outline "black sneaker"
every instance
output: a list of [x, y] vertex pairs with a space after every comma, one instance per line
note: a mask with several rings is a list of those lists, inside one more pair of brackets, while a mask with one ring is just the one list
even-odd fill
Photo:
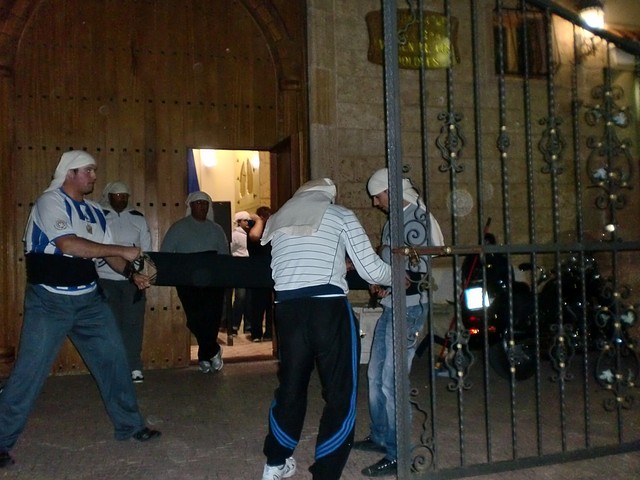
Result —
[[10, 455], [8, 451], [0, 451], [0, 468], [4, 468], [8, 466], [13, 464], [14, 462], [13, 458]]
[[151, 429], [147, 427], [144, 428], [135, 433], [131, 436], [136, 440], [140, 442], [144, 442], [155, 439], [161, 436], [161, 432], [156, 430]]
[[354, 442], [353, 446], [352, 448], [356, 450], [373, 452], [386, 453], [386, 449], [385, 447], [374, 442], [370, 434], [362, 440]]

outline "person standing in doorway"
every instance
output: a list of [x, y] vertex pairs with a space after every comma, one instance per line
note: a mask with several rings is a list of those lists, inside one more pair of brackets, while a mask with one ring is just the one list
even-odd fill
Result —
[[50, 185], [36, 201], [29, 216], [24, 239], [27, 280], [24, 302], [24, 315], [18, 355], [14, 368], [0, 395], [0, 469], [14, 463], [9, 453], [24, 428], [29, 414], [47, 378], [64, 339], [68, 337], [79, 352], [97, 384], [107, 411], [114, 426], [114, 437], [119, 440], [133, 439], [145, 441], [159, 437], [161, 432], [147, 428], [139, 409], [122, 338], [111, 310], [98, 286], [98, 276], [94, 259], [104, 258], [114, 270], [129, 278], [141, 289], [149, 287], [149, 277], [133, 273], [131, 265], [142, 254], [139, 246], [115, 245], [100, 205], [84, 198], [93, 191], [96, 180], [97, 161], [85, 151], [69, 151], [62, 155]]
[[[131, 378], [134, 383], [142, 383], [144, 379], [141, 356], [143, 337], [146, 298], [144, 292], [140, 290], [121, 274], [113, 270], [105, 260], [99, 259], [98, 264], [99, 283], [103, 290], [121, 331], [131, 371]], [[152, 250], [151, 237], [148, 225], [142, 213], [134, 209], [129, 205], [130, 193], [128, 186], [120, 181], [116, 181], [108, 184], [103, 191], [101, 202], [106, 219], [115, 243], [139, 247], [144, 252]]]
[[[187, 326], [197, 340], [199, 366], [201, 373], [217, 372], [223, 368], [222, 349], [217, 341], [224, 305], [224, 288], [211, 286], [178, 286], [176, 289], [186, 315]], [[229, 255], [229, 243], [223, 228], [214, 222], [211, 197], [204, 191], [190, 193], [186, 200], [187, 210], [186, 216], [172, 225], [167, 232], [162, 242], [160, 251], [175, 253], [193, 253], [214, 251], [218, 254]]]
[[317, 367], [325, 403], [317, 435], [314, 464], [309, 468], [315, 480], [339, 480], [353, 443], [359, 358], [359, 328], [347, 299], [346, 260], [347, 253], [360, 276], [370, 283], [389, 285], [391, 281], [391, 268], [374, 252], [367, 235], [353, 211], [334, 204], [337, 188], [332, 180], [323, 178], [305, 183], [267, 222], [261, 244], [272, 243], [272, 275], [275, 285], [276, 331], [279, 349], [279, 384], [269, 411], [269, 430], [262, 449], [266, 457], [262, 480], [277, 480], [292, 476], [297, 468], [292, 455], [299, 441], [307, 408], [307, 392], [311, 373]]
[[[251, 299], [249, 310], [250, 323], [252, 326], [252, 339], [255, 341], [268, 340], [272, 340], [273, 318], [273, 288], [253, 288], [249, 289], [249, 295]], [[261, 245], [260, 241], [267, 221], [271, 215], [271, 209], [267, 206], [262, 206], [257, 209], [255, 214], [251, 216], [252, 224], [247, 236], [247, 247], [250, 258], [260, 258], [258, 259], [270, 260], [271, 254], [271, 244]]]
[[[362, 470], [365, 476], [375, 477], [396, 474], [397, 466], [395, 379], [391, 289], [382, 285], [371, 285], [370, 290], [372, 294], [382, 298], [381, 303], [383, 311], [375, 326], [368, 369], [370, 433], [365, 439], [355, 442], [354, 449], [384, 453], [384, 457], [376, 463]], [[429, 310], [427, 289], [430, 266], [430, 255], [422, 255], [405, 259], [405, 266], [407, 289], [399, 294], [404, 296], [406, 305], [407, 351], [407, 365], [410, 370], [417, 345], [418, 336], [427, 318]], [[426, 211], [426, 206], [408, 178], [403, 178], [403, 200], [404, 242], [407, 247], [420, 247], [444, 245], [441, 229], [434, 217]], [[375, 172], [368, 181], [367, 190], [372, 199], [373, 206], [389, 214], [389, 205], [388, 168], [383, 168]], [[391, 233], [388, 219], [383, 228], [379, 252], [385, 262], [391, 264]]]
[[[250, 229], [251, 215], [245, 211], [239, 211], [234, 216], [234, 228], [231, 234], [232, 238], [230, 247], [231, 255], [235, 257], [249, 257], [247, 246], [248, 239], [247, 236]], [[248, 294], [248, 289], [241, 287], [234, 287], [234, 296], [232, 310], [232, 330], [231, 335], [236, 336], [242, 322], [244, 318], [244, 331], [247, 332], [252, 328], [249, 322], [249, 309], [251, 305], [251, 298]]]

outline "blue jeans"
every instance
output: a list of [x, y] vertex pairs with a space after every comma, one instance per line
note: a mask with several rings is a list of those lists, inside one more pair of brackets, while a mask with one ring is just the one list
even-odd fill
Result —
[[[371, 353], [368, 368], [370, 427], [372, 440], [377, 444], [386, 447], [386, 457], [391, 460], [397, 459], [396, 425], [395, 420], [396, 416], [394, 355], [392, 325], [392, 308], [383, 307], [383, 311], [375, 327], [371, 348]], [[428, 305], [422, 304], [417, 306], [407, 307], [406, 317], [407, 329], [407, 366], [410, 370], [417, 345], [418, 335], [424, 324], [428, 314]]]
[[114, 426], [115, 438], [121, 440], [127, 439], [146, 426], [137, 406], [135, 387], [131, 380], [129, 367], [121, 336], [111, 311], [103, 295], [98, 290], [78, 296], [71, 296], [52, 293], [39, 286], [27, 284], [24, 305], [24, 316], [18, 356], [13, 370], [0, 397], [0, 450], [8, 450], [13, 447], [23, 429], [34, 404], [51, 370], [54, 361], [64, 340], [68, 336], [81, 355], [97, 384], [107, 411]]
[[146, 300], [144, 291], [139, 291], [135, 285], [126, 280], [120, 280], [100, 279], [99, 283], [102, 288], [108, 303], [113, 313], [122, 336], [129, 364], [131, 370], [142, 370], [143, 366], [141, 358], [143, 339]]
[[234, 333], [238, 331], [241, 323], [244, 317], [244, 331], [245, 333], [252, 328], [250, 327], [248, 311], [251, 303], [250, 294], [248, 296], [249, 290], [244, 288], [234, 288], [234, 299], [232, 307], [232, 326]]

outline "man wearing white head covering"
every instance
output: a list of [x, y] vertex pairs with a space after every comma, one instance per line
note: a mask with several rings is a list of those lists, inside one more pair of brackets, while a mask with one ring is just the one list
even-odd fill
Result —
[[346, 259], [348, 255], [360, 276], [367, 282], [388, 285], [391, 281], [391, 269], [374, 251], [366, 233], [352, 211], [334, 204], [337, 188], [329, 178], [323, 178], [305, 183], [267, 222], [261, 244], [272, 243], [272, 276], [275, 282], [276, 302], [275, 313], [280, 362], [279, 376], [280, 383], [269, 411], [269, 430], [263, 450], [267, 458], [262, 480], [288, 478], [296, 471], [296, 464], [292, 456], [301, 435], [305, 415], [308, 383], [313, 369], [317, 367], [326, 404], [319, 424], [314, 463], [310, 468], [314, 479], [339, 480], [353, 443], [359, 355], [359, 331], [347, 298]]
[[[249, 257], [247, 246], [248, 233], [251, 228], [251, 215], [246, 211], [239, 211], [234, 216], [234, 228], [231, 235], [231, 243], [230, 247], [231, 255], [237, 257]], [[248, 310], [250, 305], [250, 299], [246, 288], [240, 287], [234, 288], [234, 297], [232, 309], [232, 330], [231, 335], [237, 334], [241, 323], [244, 317], [244, 330], [247, 334], [250, 330]], [[259, 341], [260, 337], [255, 337], [253, 341]]]
[[[105, 261], [101, 259], [98, 263], [98, 271], [101, 286], [111, 307], [121, 332], [127, 353], [133, 383], [142, 383], [144, 379], [142, 368], [141, 352], [143, 339], [145, 306], [146, 302], [145, 294], [120, 273], [113, 270]], [[104, 188], [101, 203], [106, 218], [107, 224], [112, 234], [114, 242], [124, 245], [138, 246], [144, 253], [152, 249], [150, 231], [144, 215], [129, 205], [130, 193], [128, 186], [124, 182], [116, 181], [109, 184]]]
[[160, 432], [148, 429], [139, 410], [123, 343], [112, 313], [97, 285], [98, 276], [94, 259], [104, 258], [116, 272], [124, 273], [141, 288], [149, 286], [149, 279], [141, 275], [130, 275], [130, 264], [142, 254], [139, 247], [114, 244], [102, 210], [98, 204], [84, 198], [94, 190], [97, 164], [92, 156], [81, 150], [63, 153], [49, 188], [36, 200], [29, 217], [24, 238], [26, 255], [27, 281], [24, 303], [24, 316], [18, 356], [13, 371], [0, 396], [0, 468], [13, 462], [9, 454], [23, 429], [30, 411], [49, 373], [63, 341], [68, 336], [81, 355], [98, 386], [105, 406], [115, 429], [115, 438], [121, 440], [132, 438], [143, 441], [158, 437]]
[[[198, 355], [200, 372], [207, 373], [219, 371], [223, 368], [222, 350], [217, 341], [218, 333], [222, 317], [224, 302], [224, 288], [207, 286], [177, 286], [176, 289], [185, 313], [187, 326], [198, 342]], [[160, 252], [181, 253], [215, 252], [225, 255], [229, 255], [229, 242], [223, 228], [212, 220], [212, 199], [206, 192], [197, 191], [189, 194], [186, 201], [187, 211], [186, 216], [173, 224], [166, 233], [160, 248]]]
[[[355, 442], [354, 449], [385, 453], [385, 457], [376, 463], [362, 470], [363, 475], [370, 476], [394, 475], [397, 471], [397, 452], [395, 420], [396, 416], [395, 393], [395, 376], [392, 323], [392, 300], [390, 288], [371, 285], [371, 293], [380, 296], [383, 312], [376, 325], [372, 342], [368, 369], [370, 425], [370, 434], [363, 440]], [[406, 301], [407, 353], [407, 362], [410, 369], [417, 345], [418, 336], [423, 327], [428, 314], [428, 296], [426, 288], [430, 269], [430, 255], [417, 255], [404, 261], [408, 287], [405, 292], [401, 292]], [[412, 183], [407, 177], [402, 180], [403, 196], [404, 241], [406, 246], [414, 248], [444, 245], [442, 233], [436, 220], [432, 215], [427, 213], [425, 205]], [[374, 172], [366, 185], [374, 206], [389, 214], [389, 198], [388, 169], [384, 168]], [[391, 233], [388, 219], [382, 230], [380, 253], [385, 262], [391, 263]]]

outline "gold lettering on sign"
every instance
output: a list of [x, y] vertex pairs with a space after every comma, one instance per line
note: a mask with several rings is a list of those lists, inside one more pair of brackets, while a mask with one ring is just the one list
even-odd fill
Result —
[[[431, 69], [446, 68], [460, 61], [456, 44], [457, 38], [458, 22], [455, 17], [450, 17], [450, 29], [445, 15], [434, 12], [423, 12], [422, 35], [419, 35], [420, 27], [420, 22], [412, 17], [410, 10], [401, 8], [397, 13], [398, 32], [402, 32], [398, 47], [398, 60], [400, 68], [411, 69], [419, 69], [424, 59], [425, 68]], [[368, 12], [365, 18], [369, 34], [368, 61], [382, 65], [384, 60], [384, 44], [382, 28], [382, 17], [381, 10]]]

